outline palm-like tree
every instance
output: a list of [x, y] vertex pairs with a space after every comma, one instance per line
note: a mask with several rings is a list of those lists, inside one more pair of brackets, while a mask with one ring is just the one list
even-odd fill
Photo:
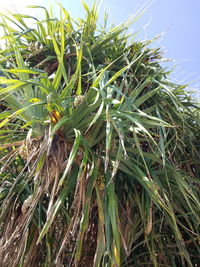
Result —
[[[199, 165], [199, 105], [186, 92], [184, 85], [178, 85], [169, 81], [169, 72], [161, 66], [162, 59], [160, 50], [149, 48], [152, 41], [136, 42], [134, 38], [126, 33], [129, 22], [116, 27], [97, 27], [98, 8], [95, 3], [91, 9], [83, 2], [87, 14], [84, 20], [74, 20], [64, 8], [60, 5], [61, 17], [57, 19], [43, 7], [31, 7], [44, 9], [45, 16], [44, 20], [21, 14], [1, 15], [5, 44], [0, 53], [1, 67], [0, 90], [1, 102], [0, 129], [1, 139], [0, 210], [1, 214], [0, 251], [1, 266], [179, 266], [197, 266], [200, 260], [199, 235], [199, 221], [200, 209], [199, 180], [200, 176]], [[34, 21], [34, 27], [30, 27], [29, 20]]]

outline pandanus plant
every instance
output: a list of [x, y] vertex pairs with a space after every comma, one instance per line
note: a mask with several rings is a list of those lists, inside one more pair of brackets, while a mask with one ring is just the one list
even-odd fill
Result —
[[187, 93], [185, 85], [174, 84], [169, 78], [169, 71], [164, 68], [160, 49], [152, 48], [152, 41], [136, 41], [135, 37], [127, 33], [130, 22], [126, 22], [118, 26], [107, 26], [105, 17], [105, 25], [97, 27], [98, 5], [94, 4], [91, 9], [83, 2], [87, 18], [74, 20], [63, 7], [59, 6], [61, 15], [59, 19], [55, 18], [51, 9], [37, 6], [30, 7], [44, 10], [45, 17], [41, 20], [31, 16], [20, 14], [1, 14], [1, 26], [5, 33], [1, 39], [4, 44], [0, 52], [1, 75], [0, 80], [1, 113], [0, 118], [1, 161], [0, 188], [0, 266], [147, 266], [197, 266], [200, 261], [199, 231], [200, 199], [199, 188], [200, 184], [199, 155], [199, 104]]

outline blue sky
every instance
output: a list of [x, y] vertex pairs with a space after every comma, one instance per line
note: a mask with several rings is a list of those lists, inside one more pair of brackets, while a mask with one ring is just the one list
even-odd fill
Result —
[[[164, 52], [166, 52], [164, 56], [173, 59], [173, 63], [176, 67], [174, 71], [173, 79], [180, 83], [192, 81], [192, 87], [195, 87], [200, 92], [200, 0], [155, 0], [142, 17], [136, 23], [132, 25], [131, 30], [134, 32], [141, 28], [139, 39], [152, 38], [164, 32], [162, 36], [155, 44], [155, 46], [161, 46]], [[146, 3], [151, 3], [144, 0], [104, 0], [102, 6], [102, 13], [105, 7], [109, 10], [110, 20], [116, 24], [118, 24], [134, 14], [138, 9]], [[81, 5], [79, 0], [63, 0], [62, 2], [64, 6], [70, 10], [75, 16], [79, 16], [83, 14], [81, 10]], [[93, 1], [89, 0], [85, 2], [91, 5]]]
[[[179, 83], [192, 82], [192, 87], [199, 91], [199, 97], [200, 95], [200, 54], [199, 50], [200, 46], [200, 0], [154, 0], [152, 4], [145, 13], [136, 23], [132, 25], [130, 31], [135, 32], [141, 30], [138, 40], [149, 39], [154, 37], [161, 33], [165, 32], [160, 39], [156, 41], [155, 46], [160, 46], [165, 53], [165, 57], [174, 59], [173, 63], [176, 67], [172, 78]], [[146, 3], [150, 3], [150, 1], [142, 0], [104, 0], [102, 3], [101, 14], [105, 8], [109, 11], [110, 22], [119, 23], [134, 15], [134, 13]], [[48, 6], [49, 3], [54, 3], [57, 1], [51, 0], [17, 0], [19, 1], [11, 0], [0, 0], [0, 10], [4, 7], [16, 5], [15, 6], [17, 10], [25, 12], [23, 6], [31, 4]], [[62, 0], [60, 1], [69, 12], [75, 17], [80, 17], [84, 16], [82, 5], [80, 0]], [[93, 3], [93, 0], [86, 0], [89, 6]]]

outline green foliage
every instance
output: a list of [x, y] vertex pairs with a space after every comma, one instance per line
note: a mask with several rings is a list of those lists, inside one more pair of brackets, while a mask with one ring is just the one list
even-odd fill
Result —
[[0, 207], [1, 239], [0, 256], [2, 266], [181, 266], [197, 266], [200, 260], [199, 237], [200, 193], [199, 195], [200, 177], [199, 161], [200, 157], [199, 136], [200, 125], [199, 104], [186, 93], [186, 86], [172, 83], [169, 79], [169, 73], [163, 67], [160, 49], [149, 48], [152, 41], [138, 42], [126, 33], [130, 22], [114, 27], [97, 27], [98, 7], [95, 3], [91, 9], [83, 2], [87, 18], [74, 20], [64, 8], [60, 5], [60, 20], [43, 7], [32, 6], [31, 8], [43, 8], [45, 16], [43, 20], [20, 14], [1, 15], [1, 24], [5, 33], [1, 39], [5, 41], [4, 47], [0, 52], [1, 83], [0, 94], [0, 141], [1, 166], [0, 181]]

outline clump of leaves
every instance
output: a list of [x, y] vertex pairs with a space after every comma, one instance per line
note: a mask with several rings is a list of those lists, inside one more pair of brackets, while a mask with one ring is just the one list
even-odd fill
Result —
[[[141, 265], [164, 266], [196, 266], [200, 260], [199, 237], [199, 217], [200, 213], [199, 176], [199, 104], [186, 93], [185, 86], [175, 84], [169, 81], [169, 73], [160, 65], [161, 55], [160, 50], [149, 48], [152, 41], [138, 42], [126, 33], [130, 22], [114, 27], [97, 27], [98, 7], [95, 3], [90, 10], [85, 2], [86, 19], [73, 20], [64, 8], [60, 5], [61, 17], [58, 19], [43, 7], [32, 6], [31, 8], [42, 8], [46, 17], [42, 20], [23, 14], [1, 15], [1, 25], [4, 30], [5, 47], [0, 52], [1, 71], [0, 84], [1, 109], [0, 122], [1, 153], [0, 196], [0, 257], [2, 266], [135, 266]], [[35, 23], [30, 27], [29, 20]]]

